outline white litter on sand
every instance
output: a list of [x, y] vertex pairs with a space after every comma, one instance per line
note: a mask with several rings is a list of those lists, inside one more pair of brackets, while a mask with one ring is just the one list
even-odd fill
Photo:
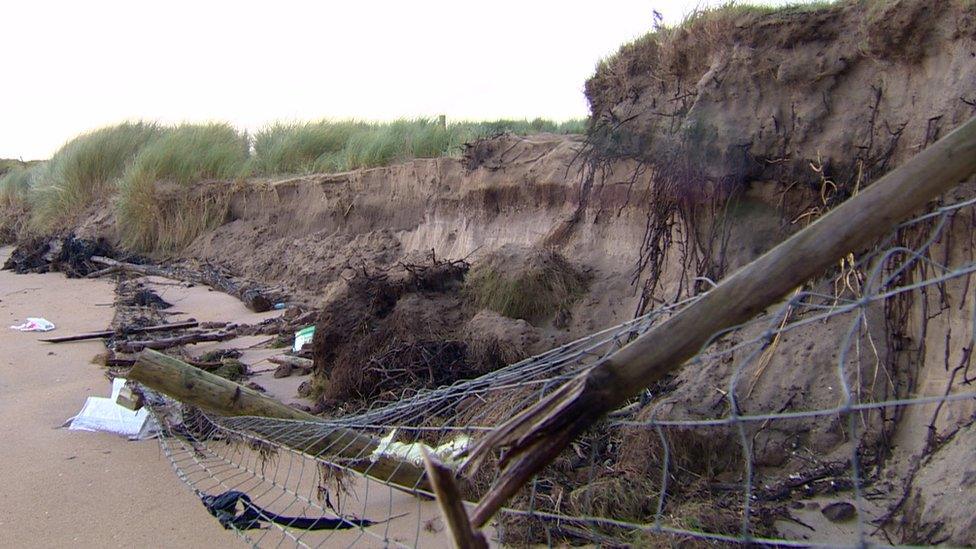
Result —
[[110, 432], [136, 440], [150, 438], [158, 432], [158, 428], [149, 415], [148, 411], [145, 407], [137, 411], [133, 411], [116, 404], [116, 398], [127, 380], [120, 378], [114, 378], [111, 397], [88, 397], [81, 411], [74, 417], [69, 420], [68, 430], [95, 431]]
[[26, 332], [45, 332], [54, 330], [55, 326], [53, 323], [46, 319], [38, 317], [28, 317], [25, 322], [20, 325], [10, 326], [11, 329]]

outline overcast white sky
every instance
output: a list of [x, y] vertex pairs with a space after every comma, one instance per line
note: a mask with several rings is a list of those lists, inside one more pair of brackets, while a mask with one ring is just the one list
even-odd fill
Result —
[[221, 120], [252, 131], [272, 121], [354, 117], [375, 120], [444, 114], [453, 119], [532, 118], [538, 116], [556, 119], [585, 116], [588, 108], [581, 89], [597, 62], [622, 44], [652, 29], [652, 9], [663, 13], [667, 22], [675, 22], [696, 6], [720, 0], [608, 0], [582, 2], [518, 0], [463, 1], [242, 1], [170, 0], [157, 2], [90, 0], [81, 1], [19, 0], [3, 3], [0, 40], [0, 157], [47, 158], [72, 135], [125, 120], [147, 119], [168, 122]]

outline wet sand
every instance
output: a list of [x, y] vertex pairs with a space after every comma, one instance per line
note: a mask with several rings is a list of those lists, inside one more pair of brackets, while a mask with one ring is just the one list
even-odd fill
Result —
[[[112, 281], [68, 279], [59, 274], [19, 275], [0, 270], [0, 480], [0, 547], [42, 546], [125, 547], [241, 547], [241, 539], [218, 524], [177, 477], [155, 441], [130, 442], [111, 434], [69, 431], [58, 427], [80, 410], [87, 396], [107, 396], [111, 387], [101, 368], [89, 361], [105, 349], [99, 341], [52, 345], [36, 341], [41, 335], [8, 329], [28, 316], [43, 316], [58, 325], [52, 335], [64, 335], [108, 328], [113, 314], [112, 306], [97, 306], [114, 301]], [[0, 264], [7, 257], [10, 249], [0, 249]]]

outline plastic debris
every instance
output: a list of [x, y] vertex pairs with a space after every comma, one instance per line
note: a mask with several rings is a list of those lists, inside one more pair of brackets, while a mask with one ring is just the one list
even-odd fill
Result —
[[295, 333], [293, 349], [294, 352], [299, 352], [305, 344], [311, 343], [315, 332], [315, 326], [309, 326]]
[[439, 459], [443, 464], [455, 469], [463, 461], [459, 455], [470, 446], [470, 438], [466, 435], [460, 435], [449, 441], [434, 448], [421, 442], [403, 443], [394, 441], [397, 429], [392, 429], [390, 433], [380, 439], [376, 448], [370, 456], [370, 460], [374, 462], [384, 457], [405, 461], [422, 466], [424, 462], [422, 448]]
[[55, 329], [55, 325], [46, 319], [38, 317], [28, 317], [24, 323], [9, 327], [12, 329], [24, 332], [47, 332]]
[[109, 432], [137, 440], [150, 438], [158, 432], [156, 424], [150, 416], [147, 408], [143, 408], [137, 411], [133, 411], [117, 404], [116, 400], [124, 385], [126, 380], [122, 378], [115, 378], [113, 382], [112, 393], [109, 398], [101, 397], [88, 397], [81, 411], [67, 422], [68, 429], [72, 430]]

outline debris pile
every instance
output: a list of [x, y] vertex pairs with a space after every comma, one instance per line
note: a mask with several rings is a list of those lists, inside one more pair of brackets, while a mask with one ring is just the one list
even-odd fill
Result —
[[95, 256], [117, 257], [121, 255], [104, 239], [93, 240], [77, 238], [72, 234], [62, 237], [38, 237], [25, 240], [17, 246], [3, 266], [3, 270], [11, 270], [19, 274], [32, 273], [61, 272], [70, 278], [84, 277], [103, 268], [91, 259]]

